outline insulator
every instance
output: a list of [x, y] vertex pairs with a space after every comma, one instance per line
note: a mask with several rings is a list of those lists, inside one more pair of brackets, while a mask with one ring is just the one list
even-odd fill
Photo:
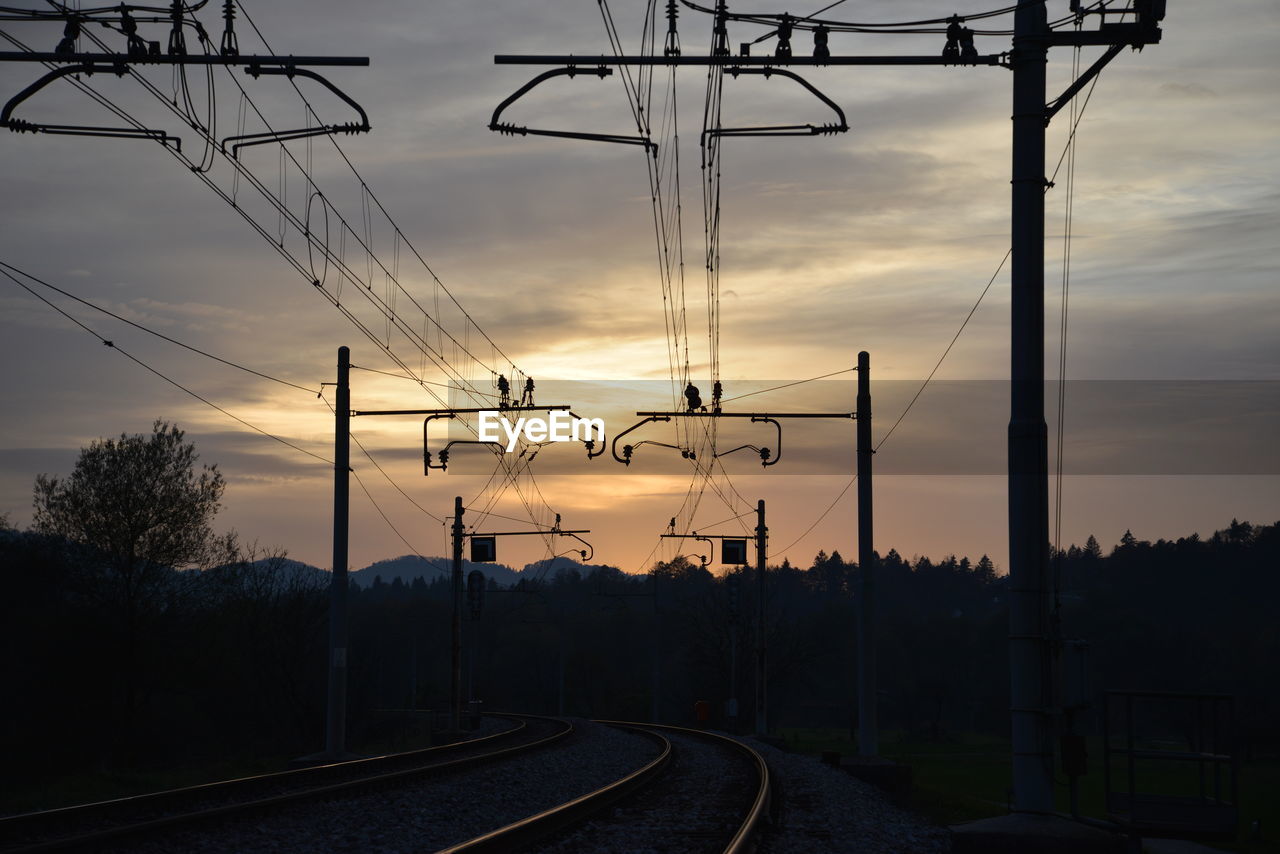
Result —
[[67, 18], [64, 28], [63, 38], [59, 42], [55, 48], [55, 53], [60, 54], [71, 54], [75, 53], [75, 44], [80, 36], [81, 28], [80, 22], [78, 18], [72, 16]]
[[676, 0], [668, 0], [666, 11], [668, 20], [668, 30], [664, 47], [664, 56], [678, 56], [681, 52], [676, 22], [678, 15]]
[[778, 57], [792, 57], [791, 39], [793, 31], [793, 24], [790, 16], [784, 14], [778, 26], [777, 31], [778, 44], [775, 55]]
[[948, 21], [946, 33], [946, 41], [942, 53], [943, 59], [958, 60], [960, 56], [960, 42], [963, 37], [964, 28], [961, 26], [963, 19], [957, 15], [953, 15]]
[[688, 411], [696, 411], [702, 407], [702, 401], [700, 395], [699, 389], [690, 382], [685, 389], [684, 394], [687, 400]]
[[239, 56], [237, 35], [234, 30], [235, 4], [234, 0], [225, 0], [223, 8], [223, 15], [225, 22], [225, 27], [221, 43], [220, 51], [223, 56]]
[[121, 4], [119, 11], [121, 16], [121, 30], [126, 35], [127, 43], [127, 51], [130, 56], [138, 57], [147, 55], [147, 43], [137, 35], [137, 23], [125, 5]]
[[727, 13], [725, 4], [722, 0], [718, 3], [713, 32], [713, 55], [722, 56], [729, 55], [727, 28]]
[[187, 54], [184, 32], [182, 31], [181, 16], [180, 11], [175, 17], [174, 26], [169, 35], [168, 48], [168, 54], [173, 55], [182, 56]]
[[822, 59], [830, 58], [830, 51], [828, 46], [829, 30], [825, 25], [820, 25], [814, 29], [814, 57]]

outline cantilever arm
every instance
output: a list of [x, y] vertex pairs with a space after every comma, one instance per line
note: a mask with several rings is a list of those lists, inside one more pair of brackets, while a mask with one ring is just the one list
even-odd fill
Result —
[[432, 468], [445, 469], [447, 462], [442, 461], [441, 465], [433, 465], [431, 462], [431, 454], [428, 448], [428, 427], [430, 422], [438, 418], [452, 418], [457, 417], [452, 413], [438, 413], [429, 415], [423, 419], [423, 430], [424, 476], [429, 476], [429, 470]]
[[780, 422], [768, 416], [751, 416], [751, 423], [773, 423], [777, 431], [777, 454], [771, 454], [768, 448], [748, 444], [742, 445], [727, 451], [716, 453], [715, 457], [719, 458], [746, 449], [753, 450], [759, 454], [765, 467], [777, 464], [781, 458], [782, 448], [782, 434]]
[[624, 436], [644, 425], [651, 422], [668, 422], [672, 419], [668, 416], [650, 416], [625, 430], [615, 436], [611, 444], [611, 451], [615, 460], [629, 466], [629, 458], [625, 459], [617, 454], [618, 441]]
[[834, 124], [814, 125], [812, 124], [710, 129], [704, 132], [704, 136], [806, 136], [846, 132], [849, 128], [844, 112], [836, 103], [802, 77], [785, 69], [769, 68], [732, 67], [727, 70], [735, 76], [739, 74], [753, 74], [765, 76], [776, 75], [784, 76], [797, 82], [833, 110], [838, 118], [838, 122]]
[[11, 98], [0, 111], [0, 126], [7, 127], [12, 131], [66, 135], [148, 139], [155, 140], [167, 145], [169, 141], [173, 141], [177, 149], [181, 151], [181, 140], [162, 131], [143, 128], [88, 126], [82, 125], [57, 125], [32, 122], [13, 117], [13, 112], [19, 105], [57, 79], [73, 74], [82, 73], [89, 75], [99, 72], [111, 72], [122, 76], [127, 68], [121, 64], [109, 69], [89, 63], [82, 63], [53, 69], [42, 76]]
[[[501, 115], [505, 109], [541, 83], [556, 76], [575, 76], [581, 71], [575, 66], [569, 66], [564, 68], [554, 69], [538, 75], [500, 103], [494, 111], [489, 126], [490, 130], [505, 134], [520, 135], [537, 135], [627, 144], [637, 144], [656, 152], [657, 146], [647, 137], [587, 132], [563, 131], [531, 128], [500, 122]], [[612, 69], [599, 65], [594, 70], [582, 73], [592, 73], [602, 78], [612, 74]]]
[[699, 556], [702, 567], [706, 567], [711, 563], [714, 558], [714, 541], [710, 537], [698, 535], [695, 532], [694, 540], [706, 542], [710, 547], [710, 554], [705, 556]]
[[248, 65], [244, 71], [256, 78], [260, 75], [284, 75], [290, 77], [301, 76], [318, 81], [358, 113], [361, 121], [334, 125], [324, 125], [314, 128], [303, 128], [280, 131], [272, 131], [226, 137], [221, 144], [221, 151], [226, 155], [228, 143], [233, 143], [230, 157], [237, 158], [239, 150], [244, 147], [338, 133], [354, 134], [372, 130], [367, 114], [359, 104], [322, 75], [307, 69], [293, 66], [275, 67], [264, 67], [257, 65]]
[[556, 532], [563, 536], [568, 536], [578, 541], [587, 547], [588, 552], [582, 553], [581, 551], [583, 561], [588, 561], [594, 558], [594, 546], [576, 534], [565, 532]]

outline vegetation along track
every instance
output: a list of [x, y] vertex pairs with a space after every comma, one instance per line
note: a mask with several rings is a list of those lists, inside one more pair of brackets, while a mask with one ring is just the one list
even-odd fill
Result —
[[642, 846], [645, 851], [739, 853], [749, 851], [770, 807], [770, 773], [763, 757], [748, 745], [719, 734], [670, 726], [614, 721], [598, 722], [653, 738], [660, 748], [659, 756], [627, 776], [573, 800], [449, 848], [441, 854], [472, 854], [526, 850], [545, 852], [615, 852]]
[[515, 726], [493, 734], [436, 747], [236, 779], [95, 803], [0, 818], [0, 852], [92, 849], [111, 842], [178, 831], [209, 820], [243, 815], [296, 803], [352, 793], [374, 787], [400, 784], [417, 778], [458, 771], [521, 754], [559, 741], [574, 733], [572, 723], [555, 718], [525, 715], [490, 715], [510, 720]]

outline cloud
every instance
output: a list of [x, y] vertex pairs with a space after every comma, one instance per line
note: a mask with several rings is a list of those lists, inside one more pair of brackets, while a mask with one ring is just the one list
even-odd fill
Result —
[[[359, 243], [367, 238], [410, 293], [395, 296], [406, 327], [390, 339], [410, 369], [424, 366], [408, 337], [428, 338], [452, 361], [462, 347], [501, 365], [480, 330], [537, 379], [666, 378], [668, 345], [644, 155], [635, 147], [566, 140], [500, 137], [486, 129], [494, 107], [542, 69], [493, 65], [493, 54], [607, 51], [599, 17], [566, 0], [533, 4], [378, 0], [354, 16], [348, 3], [262, 3], [251, 14], [280, 52], [371, 55], [369, 68], [333, 70], [331, 79], [368, 108], [375, 132], [339, 139], [365, 180], [475, 323], [468, 322], [379, 213], [326, 140], [291, 145], [352, 230], [331, 218], [327, 244], [355, 271], [369, 269]], [[721, 184], [721, 365], [726, 380], [801, 378], [851, 364], [857, 349], [871, 350], [876, 378], [919, 379], [931, 370], [1008, 249], [1008, 72], [1002, 68], [806, 69], [803, 74], [844, 107], [852, 130], [835, 137], [725, 140]], [[1280, 77], [1269, 28], [1273, 4], [1249, 0], [1225, 16], [1207, 3], [1171, 11], [1162, 44], [1118, 57], [1102, 75], [1078, 132], [1068, 376], [1145, 378], [1274, 379], [1279, 362], [1273, 268], [1280, 199], [1258, 176], [1275, 174], [1276, 124], [1266, 121]], [[357, 365], [399, 371], [386, 352], [385, 274], [375, 269], [371, 288], [337, 279], [242, 177], [232, 208], [151, 142], [8, 135], [0, 142], [14, 167], [0, 176], [5, 260], [222, 357], [311, 387], [334, 379], [335, 347], [350, 344]], [[2, 290], [0, 356], [21, 368], [22, 383], [0, 423], [0, 448], [8, 449], [0, 495], [26, 503], [34, 471], [57, 460], [28, 449], [42, 443], [72, 450], [97, 435], [146, 430], [156, 413], [179, 419], [234, 480], [226, 515], [242, 532], [291, 545], [323, 563], [329, 511], [323, 464], [241, 428], [105, 348], [19, 292]], [[240, 417], [327, 455], [333, 422], [322, 402], [195, 357], [87, 312], [94, 328]], [[887, 488], [883, 534], [908, 553], [943, 548], [1000, 553], [1005, 532], [1002, 488], [963, 481]], [[635, 569], [687, 490], [687, 478], [650, 483], [634, 477], [546, 478], [547, 499], [593, 517], [602, 552]], [[696, 375], [707, 375], [699, 137], [705, 74], [697, 69], [679, 73], [685, 279], [691, 360]], [[582, 75], [541, 86], [510, 109], [511, 120], [539, 127], [632, 130], [620, 79]], [[1008, 365], [1008, 270], [995, 282], [938, 376], [1000, 379]], [[446, 510], [455, 490], [479, 491], [484, 479], [420, 477], [420, 430], [410, 422], [357, 423], [358, 434], [410, 493]], [[827, 109], [785, 80], [726, 80], [725, 120], [745, 124], [826, 120]], [[743, 480], [778, 504], [779, 529], [803, 530], [838, 491], [829, 481]], [[429, 405], [430, 396], [404, 382], [357, 372], [352, 399], [361, 407]], [[130, 80], [96, 76], [93, 82], [153, 126], [177, 130], [182, 123]], [[102, 122], [111, 118], [69, 87], [50, 87], [30, 109], [56, 120]], [[937, 51], [936, 38], [839, 34], [832, 48], [853, 53]], [[282, 127], [305, 120], [288, 81], [257, 79], [247, 90]], [[368, 507], [356, 510], [369, 560], [404, 548]], [[290, 209], [319, 233], [323, 219], [296, 167], [282, 175]], [[1210, 512], [1191, 486], [1159, 496], [1171, 526]], [[408, 529], [417, 514], [357, 455], [384, 509]], [[273, 192], [281, 186], [278, 150], [246, 148], [243, 160]], [[946, 416], [924, 404], [894, 441], [946, 430]], [[708, 22], [692, 12], [679, 19], [686, 50], [704, 49]], [[238, 92], [218, 74], [222, 133], [237, 125]], [[831, 522], [801, 546], [849, 548], [845, 523]], [[324, 118], [347, 121], [349, 110], [318, 87], [304, 89]], [[1064, 177], [1047, 198], [1049, 232], [1058, 235], [1066, 188]], [[1050, 96], [1070, 82], [1070, 54], [1050, 58]], [[620, 30], [632, 50], [642, 8], [616, 8]], [[13, 93], [31, 81], [30, 68], [0, 67], [0, 87]], [[1051, 169], [1067, 133], [1065, 112], [1048, 129]], [[1046, 246], [1047, 288], [1056, 289], [1060, 242]], [[932, 16], [936, 3], [897, 3], [893, 15]], [[410, 296], [446, 326], [456, 345], [413, 310]], [[1081, 526], [1096, 518], [1082, 505], [1107, 503], [1085, 490], [1077, 499]], [[208, 176], [229, 195], [234, 181], [224, 163]], [[1050, 294], [1047, 349], [1053, 353], [1057, 300]], [[315, 292], [312, 266], [343, 310]], [[491, 382], [484, 367], [464, 366], [469, 382]], [[733, 23], [732, 40], [748, 39], [752, 28]], [[982, 49], [1005, 50], [1008, 40], [990, 37]], [[57, 27], [31, 37], [52, 44]], [[245, 28], [242, 48], [261, 51]], [[428, 379], [447, 379], [427, 361]]]

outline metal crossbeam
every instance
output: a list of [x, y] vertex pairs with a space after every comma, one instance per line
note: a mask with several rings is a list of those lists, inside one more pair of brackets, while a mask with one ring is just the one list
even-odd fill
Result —
[[383, 416], [406, 415], [427, 415], [441, 417], [452, 417], [458, 414], [476, 414], [482, 412], [494, 412], [549, 411], [566, 411], [570, 409], [570, 405], [551, 405], [547, 406], [519, 406], [472, 408], [430, 409], [396, 410], [352, 411], [351, 416]]
[[699, 417], [772, 419], [785, 418], [789, 419], [798, 418], [838, 418], [856, 420], [857, 412], [819, 413], [773, 413], [769, 412], [749, 413], [714, 411], [700, 411], [639, 412], [635, 413], [637, 417]]
[[75, 53], [0, 51], [0, 62], [36, 62], [62, 64], [95, 63], [111, 65], [196, 65], [253, 66], [345, 66], [366, 67], [370, 65], [369, 57], [345, 56], [290, 56], [256, 55], [230, 56], [197, 54], [172, 55], [89, 53]]
[[495, 65], [510, 65], [623, 66], [722, 66], [728, 68], [736, 66], [748, 67], [823, 66], [1008, 66], [1008, 54], [1002, 53], [957, 60], [936, 55], [914, 56], [865, 55], [856, 56], [798, 57], [709, 55], [671, 56], [645, 55], [632, 56], [548, 55], [494, 55]]

